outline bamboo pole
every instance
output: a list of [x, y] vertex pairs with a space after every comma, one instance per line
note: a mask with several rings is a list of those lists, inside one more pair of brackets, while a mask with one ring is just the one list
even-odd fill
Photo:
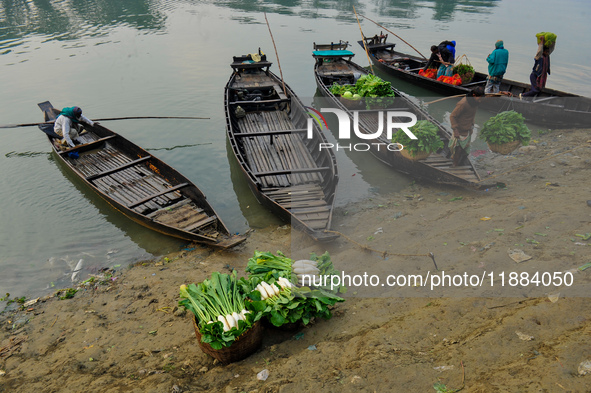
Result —
[[[123, 117], [111, 118], [93, 119], [94, 122], [101, 121], [128, 120], [131, 119], [211, 119], [208, 117], [181, 117], [159, 116], [139, 116], [135, 117]], [[37, 126], [47, 124], [54, 124], [54, 121], [45, 122], [29, 123], [18, 124], [0, 125], [0, 129], [15, 128], [24, 127]]]
[[368, 20], [369, 20], [378, 26], [382, 28], [395, 36], [409, 46], [414, 50], [421, 56], [425, 59], [427, 59], [426, 57], [415, 48], [406, 41], [396, 34], [386, 28], [378, 23], [367, 17], [363, 15], [360, 16]]
[[275, 52], [278, 66], [283, 87], [284, 94], [287, 96], [287, 93], [285, 84], [280, 63], [279, 57], [278, 55], [276, 46], [272, 32], [265, 12], [264, 11], [264, 15], [267, 26], [271, 37]]
[[353, 7], [353, 8], [357, 21], [360, 31], [362, 40], [364, 47], [368, 59], [370, 70], [371, 68], [371, 73], [374, 74], [374, 72], [372, 64], [367, 47], [364, 36], [362, 31], [357, 13], [354, 6]]
[[[432, 101], [424, 103], [426, 105], [435, 103], [443, 101], [448, 99], [461, 97], [465, 97], [467, 95], [465, 94], [458, 94], [460, 95], [455, 95], [442, 98]], [[501, 96], [506, 94], [498, 93], [486, 93], [485, 96], [490, 97], [496, 97]]]

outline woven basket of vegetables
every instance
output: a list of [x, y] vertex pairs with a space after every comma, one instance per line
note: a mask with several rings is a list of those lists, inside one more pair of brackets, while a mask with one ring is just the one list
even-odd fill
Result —
[[496, 153], [505, 155], [509, 154], [515, 150], [515, 149], [521, 145], [521, 141], [512, 141], [514, 142], [509, 142], [501, 144], [496, 144], [487, 142], [487, 144], [490, 150]]
[[431, 153], [427, 151], [420, 151], [413, 155], [406, 150], [404, 149], [400, 151], [400, 154], [407, 159], [412, 161], [416, 161], [426, 159]]
[[180, 289], [180, 298], [179, 305], [192, 312], [191, 317], [200, 348], [205, 353], [226, 364], [243, 359], [256, 351], [262, 343], [262, 326], [258, 321], [262, 314], [246, 310], [246, 298], [235, 271], [231, 274], [213, 273], [211, 279], [207, 279], [198, 284], [182, 285]]
[[471, 82], [475, 74], [475, 70], [474, 69], [471, 65], [467, 64], [459, 64], [453, 68], [453, 72], [454, 74], [458, 74], [461, 79], [462, 84], [466, 84]]
[[439, 136], [439, 130], [436, 125], [427, 120], [419, 120], [414, 126], [410, 127], [410, 130], [418, 139], [412, 139], [401, 129], [392, 137], [392, 142], [401, 144], [405, 147], [399, 153], [405, 158], [412, 161], [416, 161], [427, 158], [431, 153], [435, 152], [444, 147], [444, 145]]
[[252, 300], [250, 307], [256, 313], [260, 312], [270, 325], [281, 330], [295, 329], [308, 324], [318, 318], [330, 319], [332, 315], [331, 308], [338, 302], [345, 301], [336, 294], [344, 293], [346, 289], [340, 286], [332, 287], [330, 277], [339, 273], [333, 266], [328, 252], [321, 256], [311, 255], [311, 260], [303, 260], [294, 262], [280, 252], [275, 255], [271, 253], [256, 251], [253, 257], [249, 260], [246, 271], [249, 275], [248, 280], [242, 280], [245, 291], [250, 290], [248, 297]]
[[263, 327], [260, 321], [256, 322], [253, 326], [241, 335], [237, 337], [230, 347], [224, 347], [220, 349], [215, 349], [211, 347], [211, 345], [202, 341], [202, 335], [198, 326], [196, 318], [193, 315], [192, 319], [195, 332], [200, 348], [203, 352], [211, 356], [215, 359], [224, 364], [229, 364], [246, 358], [259, 349], [262, 343], [263, 333]]
[[480, 137], [486, 141], [491, 151], [501, 154], [508, 154], [515, 150], [520, 144], [527, 145], [531, 137], [531, 132], [525, 124], [522, 114], [512, 111], [506, 111], [500, 113], [486, 121], [480, 133]]

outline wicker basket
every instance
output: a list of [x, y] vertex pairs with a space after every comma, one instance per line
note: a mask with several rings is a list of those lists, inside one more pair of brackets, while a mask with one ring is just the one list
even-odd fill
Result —
[[422, 151], [417, 152], [414, 156], [406, 150], [404, 150], [404, 149], [400, 151], [401, 155], [405, 158], [412, 161], [416, 161], [421, 160], [426, 158], [431, 154], [430, 152]]
[[304, 326], [299, 322], [291, 323], [287, 323], [282, 325], [278, 327], [272, 324], [267, 318], [266, 318], [261, 319], [261, 320], [265, 329], [270, 329], [289, 332], [294, 332], [302, 328]]
[[470, 83], [473, 79], [474, 77], [474, 73], [472, 72], [468, 72], [460, 76], [462, 84], [462, 85]]
[[339, 99], [341, 103], [342, 104], [348, 109], [354, 110], [365, 109], [365, 103], [363, 99], [357, 100], [348, 99], [341, 96], [339, 96]]
[[247, 357], [258, 350], [262, 344], [263, 332], [262, 324], [258, 321], [249, 329], [239, 337], [237, 339], [230, 347], [225, 347], [219, 350], [214, 350], [208, 343], [204, 343], [200, 340], [202, 336], [199, 330], [195, 317], [193, 315], [191, 319], [192, 319], [195, 332], [199, 345], [202, 351], [222, 363], [227, 364], [241, 360]]
[[495, 144], [486, 142], [490, 150], [496, 153], [497, 153], [505, 155], [509, 154], [515, 150], [521, 143], [522, 142], [517, 140], [517, 141], [508, 142], [503, 144]]

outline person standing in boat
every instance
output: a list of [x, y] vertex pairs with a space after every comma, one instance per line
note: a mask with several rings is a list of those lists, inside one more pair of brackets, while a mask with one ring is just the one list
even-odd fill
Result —
[[500, 85], [507, 68], [509, 56], [509, 52], [504, 48], [504, 44], [502, 40], [498, 40], [495, 44], [495, 48], [492, 53], [488, 55], [487, 60], [488, 64], [488, 75], [485, 90], [485, 94], [500, 93]]
[[461, 164], [468, 155], [470, 150], [470, 144], [474, 126], [474, 121], [478, 106], [484, 95], [484, 88], [480, 86], [466, 94], [458, 103], [450, 115], [450, 121], [453, 132], [452, 137], [449, 142], [449, 147], [451, 152], [452, 166], [457, 166]]
[[534, 58], [534, 65], [530, 76], [531, 90], [525, 93], [520, 94], [520, 98], [534, 96], [540, 93], [545, 86], [547, 80], [547, 76], [550, 75], [550, 55], [554, 49], [554, 42], [552, 45], [546, 46], [544, 36], [541, 36], [536, 55]]
[[75, 145], [73, 140], [79, 137], [79, 132], [82, 127], [82, 123], [83, 123], [92, 127], [96, 123], [82, 115], [82, 108], [75, 106], [73, 107], [69, 107], [63, 108], [54, 124], [54, 132], [62, 137], [60, 143], [65, 146], [74, 147]]

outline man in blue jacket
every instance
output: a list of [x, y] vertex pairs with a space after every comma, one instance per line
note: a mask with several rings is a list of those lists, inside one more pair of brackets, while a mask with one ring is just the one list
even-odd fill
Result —
[[488, 75], [485, 90], [485, 94], [499, 93], [500, 89], [500, 85], [507, 68], [509, 56], [508, 50], [504, 49], [503, 42], [504, 41], [500, 40], [495, 43], [495, 50], [487, 57], [489, 77]]

